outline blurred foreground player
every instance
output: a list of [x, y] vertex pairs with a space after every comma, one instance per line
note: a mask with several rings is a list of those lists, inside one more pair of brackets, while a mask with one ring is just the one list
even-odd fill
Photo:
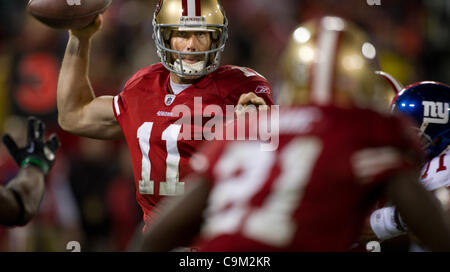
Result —
[[[251, 69], [234, 66], [220, 66], [220, 61], [228, 33], [225, 13], [217, 0], [200, 0], [196, 1], [176, 0], [161, 0], [156, 8], [153, 21], [155, 45], [162, 62], [140, 69], [127, 83], [120, 95], [95, 97], [88, 77], [89, 53], [92, 36], [101, 28], [101, 17], [98, 17], [94, 24], [82, 30], [71, 30], [66, 52], [63, 61], [58, 84], [58, 117], [61, 128], [76, 135], [100, 139], [113, 139], [125, 136], [131, 154], [136, 188], [136, 198], [144, 213], [144, 221], [148, 224], [157, 213], [155, 206], [163, 197], [179, 195], [184, 192], [184, 183], [182, 179], [189, 172], [189, 159], [203, 141], [203, 124], [196, 126], [190, 123], [181, 125], [179, 120], [188, 111], [192, 118], [197, 108], [201, 116], [204, 108], [212, 104], [219, 105], [224, 113], [227, 105], [258, 105], [273, 104], [271, 88], [267, 80]], [[181, 136], [186, 134], [187, 129], [192, 132], [191, 140]]]
[[[198, 171], [187, 194], [166, 206], [166, 213], [157, 220], [144, 239], [143, 250], [156, 251], [169, 250], [199, 234], [193, 246], [202, 251], [347, 251], [358, 237], [365, 218], [376, 200], [383, 194], [395, 204], [413, 232], [434, 250], [450, 250], [450, 228], [437, 201], [417, 181], [423, 155], [417, 137], [408, 130], [409, 123], [399, 117], [389, 115], [381, 89], [376, 88], [376, 78], [370, 64], [375, 56], [375, 48], [367, 42], [367, 37], [356, 26], [338, 17], [325, 17], [319, 20], [304, 24], [294, 32], [292, 43], [287, 50], [287, 65], [300, 70], [294, 88], [285, 88], [284, 99], [294, 106], [281, 110], [279, 121], [279, 149], [273, 152], [263, 152], [258, 141], [213, 142], [205, 146], [205, 151], [193, 157], [192, 166]], [[204, 215], [199, 233], [195, 227]]]
[[44, 192], [45, 187], [44, 180], [53, 165], [55, 158], [55, 154], [59, 146], [58, 136], [52, 135], [46, 143], [44, 140], [44, 134], [45, 130], [43, 122], [33, 117], [28, 119], [27, 144], [25, 147], [19, 148], [13, 139], [8, 135], [3, 136], [3, 141], [11, 155], [14, 159], [20, 168], [18, 175], [8, 183], [6, 187], [0, 185], [0, 224], [8, 226], [21, 226], [27, 224], [38, 211]]
[[434, 250], [450, 250], [450, 228], [439, 205], [432, 196], [416, 182], [421, 162], [420, 145], [415, 136], [408, 131], [408, 123], [400, 118], [375, 111], [386, 107], [369, 63], [375, 56], [374, 47], [368, 43], [365, 35], [349, 22], [337, 17], [325, 17], [320, 20], [308, 23], [298, 28], [294, 33], [292, 44], [286, 52], [295, 51], [300, 58], [295, 64], [303, 73], [303, 83], [300, 77], [295, 88], [287, 88], [283, 94], [290, 104], [302, 105], [281, 110], [279, 122], [280, 144], [276, 152], [262, 152], [258, 142], [213, 142], [201, 153], [192, 160], [193, 167], [198, 169], [196, 180], [186, 195], [166, 207], [167, 211], [147, 233], [142, 250], [168, 250], [191, 239], [196, 234], [195, 223], [200, 222], [204, 211], [204, 218], [195, 247], [202, 251], [347, 251], [357, 238], [365, 217], [373, 204], [383, 193], [395, 203], [413, 231]]
[[[428, 160], [423, 167], [421, 172], [420, 181], [425, 188], [433, 193], [440, 201], [449, 218], [450, 218], [450, 155], [449, 151], [450, 139], [449, 108], [450, 102], [450, 87], [441, 83], [428, 81], [413, 84], [403, 89], [393, 101], [393, 111], [404, 114], [412, 118], [415, 123], [415, 129], [423, 140], [423, 147], [426, 151]], [[401, 235], [407, 234], [408, 228], [400, 216], [395, 206], [386, 206], [373, 212], [370, 217], [370, 232], [375, 235], [371, 237], [382, 241], [388, 240]], [[410, 250], [423, 250], [416, 245]]]

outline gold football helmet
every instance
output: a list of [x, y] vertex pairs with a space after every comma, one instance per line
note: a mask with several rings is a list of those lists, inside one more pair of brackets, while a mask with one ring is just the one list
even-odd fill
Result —
[[[202, 76], [210, 73], [216, 70], [220, 64], [221, 55], [224, 49], [228, 33], [228, 23], [223, 9], [218, 0], [160, 0], [154, 13], [153, 25], [154, 31], [153, 37], [156, 45], [158, 54], [163, 64], [169, 71], [173, 72], [182, 77]], [[207, 31], [211, 33], [212, 45], [210, 50], [198, 52], [183, 52], [174, 50], [170, 48], [170, 39], [173, 30], [184, 31]], [[182, 55], [195, 55], [204, 58], [204, 61], [199, 65], [192, 66], [182, 60]]]
[[280, 104], [289, 105], [310, 104], [327, 105], [332, 104], [343, 107], [349, 107], [354, 106], [367, 108], [368, 107], [387, 110], [390, 100], [396, 94], [387, 85], [380, 76], [374, 74], [378, 67], [376, 60], [376, 48], [370, 43], [366, 34], [355, 25], [339, 17], [327, 16], [320, 19], [307, 22], [295, 29], [281, 60], [281, 67], [283, 79], [283, 85], [278, 97]]

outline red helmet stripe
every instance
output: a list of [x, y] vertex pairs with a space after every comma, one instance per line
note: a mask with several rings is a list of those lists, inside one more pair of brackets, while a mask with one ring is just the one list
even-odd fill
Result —
[[201, 0], [196, 0], [195, 5], [196, 6], [195, 10], [196, 16], [201, 16]]
[[182, 16], [188, 16], [188, 0], [182, 0]]

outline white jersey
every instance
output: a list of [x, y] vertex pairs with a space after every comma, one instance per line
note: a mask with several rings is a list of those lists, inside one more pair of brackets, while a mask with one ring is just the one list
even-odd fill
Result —
[[421, 174], [421, 181], [425, 188], [430, 191], [434, 191], [440, 188], [446, 188], [450, 187], [450, 148], [445, 149], [440, 155], [435, 157], [428, 162], [423, 168]]
[[[450, 147], [447, 147], [440, 155], [435, 157], [426, 163], [422, 169], [421, 173], [421, 177], [420, 181], [425, 187], [429, 191], [435, 191], [441, 188], [447, 188], [448, 194], [446, 195], [450, 195]], [[423, 248], [419, 245], [413, 243], [410, 248], [410, 252], [418, 252], [429, 251]], [[439, 200], [443, 201], [439, 196], [435, 194]]]

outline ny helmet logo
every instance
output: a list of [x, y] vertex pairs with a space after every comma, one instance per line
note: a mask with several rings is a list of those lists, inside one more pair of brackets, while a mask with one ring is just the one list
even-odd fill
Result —
[[449, 117], [449, 103], [438, 102], [428, 101], [423, 101], [422, 104], [424, 107], [424, 117], [423, 122], [442, 124], [444, 124], [448, 123]]

